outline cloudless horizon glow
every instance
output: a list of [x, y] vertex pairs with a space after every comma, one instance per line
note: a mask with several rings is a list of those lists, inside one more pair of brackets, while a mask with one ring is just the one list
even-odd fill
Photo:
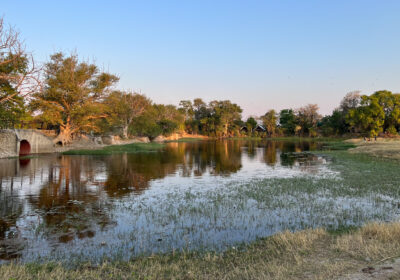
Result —
[[80, 58], [94, 62], [101, 68], [120, 77], [118, 88], [134, 90], [145, 94], [157, 103], [170, 103], [178, 105], [179, 101], [200, 97], [207, 101], [228, 99], [238, 104], [244, 109], [243, 116], [260, 115], [271, 109], [295, 108], [311, 103], [318, 103], [321, 113], [329, 115], [348, 91], [361, 90], [364, 95], [384, 89], [400, 93], [400, 1], [374, 0], [302, 1], [225, 1], [75, 1], [20, 1], [2, 0], [0, 8], [0, 15], [4, 16], [6, 23], [16, 27], [25, 41], [28, 52], [32, 51], [39, 62], [46, 62], [51, 54], [57, 51], [68, 53], [76, 51]]

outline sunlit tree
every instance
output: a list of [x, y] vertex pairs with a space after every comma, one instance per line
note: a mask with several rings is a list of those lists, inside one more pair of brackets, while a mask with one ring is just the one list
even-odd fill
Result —
[[99, 71], [96, 65], [78, 61], [77, 55], [71, 55], [66, 57], [61, 53], [57, 53], [51, 56], [51, 60], [45, 66], [45, 72], [44, 89], [34, 94], [31, 106], [41, 120], [49, 124], [58, 126], [60, 130], [59, 134], [55, 141], [64, 144], [71, 142], [73, 134], [82, 131], [95, 131], [99, 128], [96, 124], [96, 120], [107, 117], [103, 103], [105, 98], [109, 94], [111, 87], [119, 80], [116, 76]]

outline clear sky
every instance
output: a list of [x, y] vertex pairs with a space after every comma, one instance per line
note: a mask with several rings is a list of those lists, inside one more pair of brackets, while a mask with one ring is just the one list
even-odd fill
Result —
[[300, 1], [296, 0], [256, 1], [215, 0], [113, 1], [57, 1], [1, 0], [0, 13], [6, 21], [19, 29], [28, 49], [33, 51], [37, 60], [44, 62], [54, 51], [77, 52], [82, 59], [88, 59], [108, 71], [120, 77], [119, 88], [140, 91], [158, 103], [178, 104], [180, 100], [200, 97], [207, 101], [215, 99], [229, 99], [241, 105], [244, 110], [244, 116], [264, 114], [268, 109], [296, 108], [308, 103], [317, 103], [325, 115], [335, 108], [346, 93], [353, 90], [360, 90], [366, 95], [383, 88], [400, 93], [400, 1], [370, 0]]

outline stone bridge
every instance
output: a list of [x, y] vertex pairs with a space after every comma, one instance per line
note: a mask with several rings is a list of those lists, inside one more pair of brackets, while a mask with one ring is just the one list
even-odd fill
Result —
[[6, 157], [25, 156], [31, 154], [46, 153], [50, 153], [55, 152], [55, 145], [52, 140], [54, 139], [47, 136], [40, 132], [40, 130], [28, 129], [7, 129], [3, 130], [0, 130], [0, 157]]

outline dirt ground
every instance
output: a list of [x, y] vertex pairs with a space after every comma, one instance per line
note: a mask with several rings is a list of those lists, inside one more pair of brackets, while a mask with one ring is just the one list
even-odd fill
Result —
[[358, 272], [351, 274], [347, 275], [339, 279], [346, 280], [363, 280], [374, 279], [378, 280], [389, 279], [400, 279], [400, 260], [398, 257], [397, 259], [389, 260], [385, 262], [363, 268]]

